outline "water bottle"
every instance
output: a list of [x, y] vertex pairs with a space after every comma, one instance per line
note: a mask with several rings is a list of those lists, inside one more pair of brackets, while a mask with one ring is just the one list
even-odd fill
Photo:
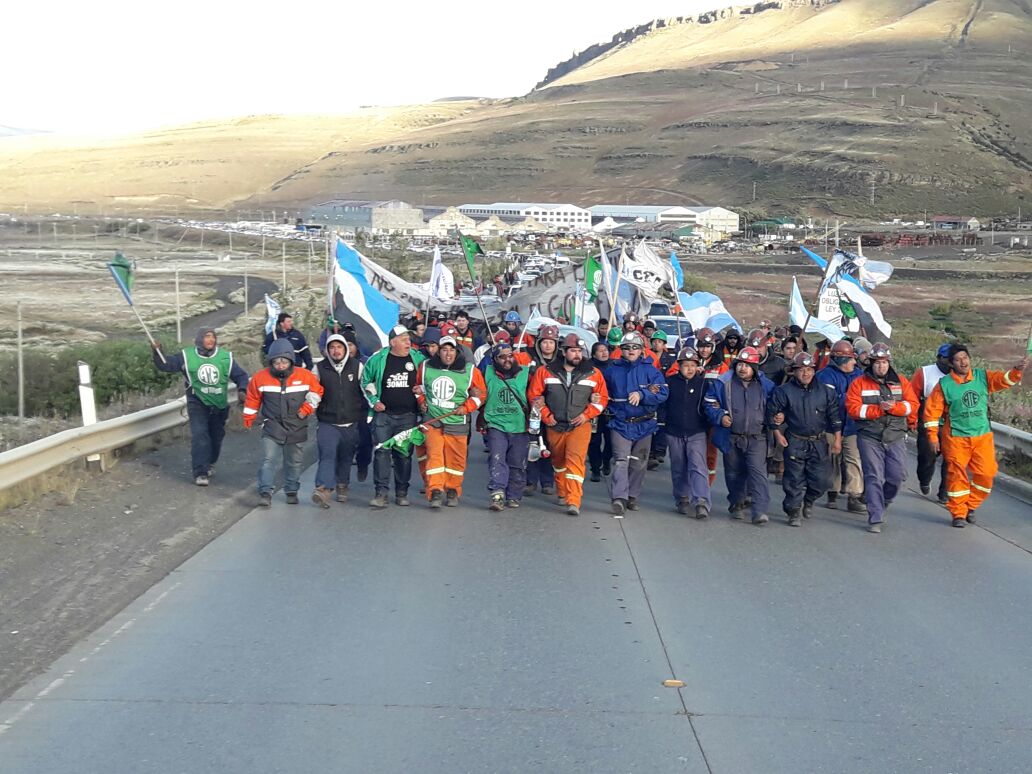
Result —
[[536, 435], [540, 434], [541, 420], [541, 416], [539, 410], [532, 407], [529, 419], [529, 433]]

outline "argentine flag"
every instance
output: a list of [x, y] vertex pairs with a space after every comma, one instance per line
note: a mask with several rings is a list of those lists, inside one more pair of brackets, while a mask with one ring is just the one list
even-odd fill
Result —
[[720, 298], [714, 294], [702, 291], [690, 294], [681, 291], [677, 294], [684, 316], [691, 324], [693, 329], [697, 330], [703, 327], [708, 327], [718, 332], [729, 326], [742, 330], [736, 320], [729, 314]]
[[400, 308], [398, 304], [388, 300], [368, 282], [360, 253], [338, 238], [336, 245], [336, 261], [334, 272], [339, 295], [336, 301], [334, 317], [341, 322], [350, 322], [354, 325], [360, 345], [374, 350], [388, 344], [388, 332], [398, 321]]

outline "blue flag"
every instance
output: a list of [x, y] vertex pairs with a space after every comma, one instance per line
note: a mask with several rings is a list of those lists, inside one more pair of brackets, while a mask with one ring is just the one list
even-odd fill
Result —
[[340, 296], [333, 316], [340, 322], [351, 322], [355, 327], [360, 344], [375, 349], [388, 344], [388, 332], [398, 321], [400, 308], [398, 304], [387, 300], [381, 293], [371, 286], [367, 279], [361, 256], [355, 249], [338, 238], [336, 246], [336, 256], [335, 277]]
[[672, 251], [670, 255], [670, 261], [672, 266], [673, 278], [675, 282], [675, 285], [673, 289], [675, 293], [683, 289], [684, 283], [684, 278], [682, 269], [677, 258], [676, 253]]

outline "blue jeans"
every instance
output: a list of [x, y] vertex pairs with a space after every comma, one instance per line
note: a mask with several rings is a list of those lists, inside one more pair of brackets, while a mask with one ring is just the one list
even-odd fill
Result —
[[551, 459], [542, 458], [535, 462], [528, 462], [526, 470], [526, 483], [529, 485], [540, 485], [541, 488], [548, 487], [555, 487], [555, 475]]
[[[389, 491], [393, 474], [395, 495], [401, 497], [407, 495], [411, 477], [412, 463], [412, 453], [403, 454], [393, 449], [375, 450], [373, 459], [375, 495], [385, 494]], [[419, 416], [415, 414], [406, 414], [392, 415], [385, 412], [374, 413], [371, 425], [373, 443], [382, 443], [401, 432], [415, 427], [419, 422]]]
[[724, 473], [728, 494], [729, 504], [733, 506], [743, 502], [747, 497], [752, 499], [751, 515], [755, 517], [766, 513], [770, 502], [766, 468], [767, 452], [767, 438], [765, 433], [756, 436], [732, 435], [730, 439], [730, 447], [724, 455]]
[[528, 433], [506, 433], [495, 428], [488, 428], [486, 436], [489, 452], [488, 463], [490, 479], [488, 485], [489, 492], [504, 492], [507, 500], [521, 501], [526, 483], [526, 474], [529, 440]]
[[263, 436], [261, 440], [263, 458], [258, 474], [258, 490], [260, 494], [271, 494], [274, 490], [275, 476], [282, 457], [284, 480], [284, 492], [289, 493], [297, 493], [299, 486], [299, 479], [302, 471], [303, 457], [302, 445], [298, 443], [280, 444], [268, 437]]
[[187, 409], [191, 438], [191, 457], [192, 473], [194, 477], [206, 475], [208, 471], [218, 460], [226, 431], [225, 426], [228, 416], [228, 408], [218, 408], [210, 407], [195, 400], [187, 399]]
[[687, 498], [694, 504], [704, 503], [707, 507], [711, 507], [711, 499], [707, 458], [707, 433], [702, 432], [689, 436], [666, 435], [671, 468], [674, 503]]
[[354, 424], [349, 427], [342, 427], [319, 421], [317, 429], [318, 463], [315, 481], [316, 486], [327, 489], [333, 489], [338, 485], [349, 486], [350, 476], [352, 460], [360, 440], [360, 433], [358, 425]]

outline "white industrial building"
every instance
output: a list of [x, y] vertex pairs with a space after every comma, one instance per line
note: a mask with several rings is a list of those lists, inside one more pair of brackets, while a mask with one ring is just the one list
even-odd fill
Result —
[[459, 211], [468, 216], [476, 218], [485, 218], [493, 215], [504, 218], [532, 218], [542, 224], [549, 224], [569, 229], [590, 230], [592, 219], [591, 212], [584, 208], [569, 204], [501, 202], [492, 204], [466, 204], [458, 207]]
[[722, 207], [661, 205], [620, 205], [604, 204], [591, 207], [590, 211], [594, 222], [603, 222], [607, 217], [618, 223], [640, 222], [691, 225], [725, 234], [739, 231], [739, 215]]

